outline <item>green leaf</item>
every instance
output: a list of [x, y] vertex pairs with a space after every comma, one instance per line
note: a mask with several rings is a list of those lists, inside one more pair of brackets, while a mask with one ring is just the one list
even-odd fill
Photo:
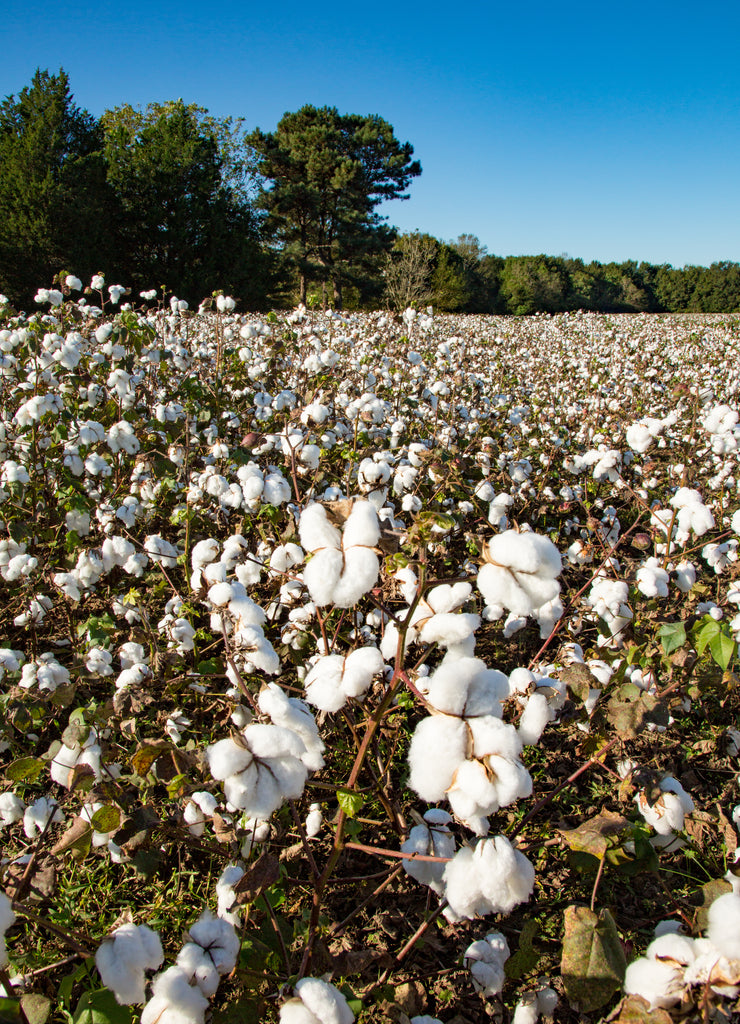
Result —
[[78, 1003], [73, 1016], [73, 1024], [133, 1024], [133, 1011], [127, 1006], [122, 1006], [118, 1004], [112, 991], [108, 989], [101, 989], [93, 992], [84, 992]]
[[540, 953], [535, 949], [533, 941], [540, 930], [537, 920], [529, 919], [524, 923], [520, 934], [518, 950], [506, 961], [504, 970], [507, 978], [517, 980], [530, 974], [536, 967], [540, 959]]
[[0, 997], [0, 1024], [23, 1024], [23, 1020], [20, 1007], [20, 999], [9, 997]]
[[726, 671], [734, 655], [736, 648], [735, 640], [720, 631], [708, 644], [710, 653], [716, 664]]
[[118, 829], [121, 820], [120, 811], [114, 806], [107, 805], [102, 807], [92, 815], [91, 824], [94, 830], [103, 833], [109, 833]]
[[626, 969], [626, 959], [613, 918], [608, 910], [604, 909], [597, 914], [586, 907], [569, 906], [565, 912], [565, 930], [561, 966], [562, 975], [567, 995], [572, 1007], [581, 1013], [589, 1013], [605, 1005], [616, 990], [621, 987]]
[[686, 632], [684, 623], [681, 621], [671, 623], [665, 623], [658, 631], [658, 635], [661, 640], [661, 644], [666, 655], [670, 655], [674, 651], [684, 645], [686, 641]]
[[10, 781], [32, 783], [36, 781], [44, 770], [46, 766], [43, 760], [29, 756], [18, 759], [14, 761], [6, 768], [5, 773], [6, 778]]
[[705, 649], [721, 632], [720, 624], [708, 614], [695, 629], [694, 634], [694, 641], [696, 649], [699, 654], [703, 653]]
[[342, 788], [337, 791], [337, 797], [339, 805], [342, 810], [349, 818], [353, 818], [358, 814], [365, 802], [365, 798], [360, 794], [346, 788]]

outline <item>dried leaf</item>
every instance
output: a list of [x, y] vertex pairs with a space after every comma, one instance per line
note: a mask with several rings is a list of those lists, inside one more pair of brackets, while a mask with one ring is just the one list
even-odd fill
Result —
[[650, 724], [668, 725], [668, 710], [655, 696], [629, 684], [624, 684], [608, 703], [606, 709], [607, 718], [622, 739], [633, 739], [643, 731]]
[[699, 891], [701, 903], [695, 910], [692, 925], [692, 931], [696, 933], [702, 932], [708, 927], [708, 914], [709, 908], [715, 899], [732, 891], [732, 885], [723, 878], [717, 878], [705, 883]]
[[146, 776], [159, 757], [169, 748], [169, 744], [162, 741], [152, 743], [146, 743], [139, 746], [132, 756], [131, 761], [132, 767], [135, 773], [142, 778]]
[[584, 822], [575, 829], [565, 830], [560, 830], [562, 836], [568, 846], [571, 850], [589, 853], [601, 860], [604, 856], [609, 844], [609, 837], [617, 835], [629, 826], [630, 822], [623, 816], [607, 810], [591, 819]]
[[606, 908], [597, 914], [586, 907], [571, 906], [566, 909], [561, 970], [567, 995], [572, 1007], [583, 1013], [588, 1013], [606, 1004], [617, 989], [621, 987], [626, 969], [626, 959], [613, 918]]
[[564, 668], [561, 672], [561, 679], [575, 698], [583, 704], [587, 700], [591, 689], [599, 688], [600, 684], [587, 665], [577, 662]]
[[667, 1011], [659, 1008], [651, 1011], [649, 1002], [639, 995], [629, 995], [618, 1006], [614, 1012], [608, 1019], [611, 1024], [673, 1024], [673, 1019]]
[[67, 830], [60, 839], [51, 849], [52, 854], [59, 854], [70, 850], [74, 859], [81, 862], [91, 850], [92, 827], [89, 822], [77, 815]]
[[278, 857], [266, 851], [247, 869], [242, 877], [234, 887], [236, 898], [235, 904], [240, 905], [254, 901], [266, 889], [276, 882], [280, 876], [280, 869]]

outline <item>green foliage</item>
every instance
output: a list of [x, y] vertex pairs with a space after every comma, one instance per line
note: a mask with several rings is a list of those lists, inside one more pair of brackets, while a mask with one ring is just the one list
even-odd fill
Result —
[[79, 275], [89, 275], [97, 270], [92, 261], [105, 261], [113, 246], [110, 228], [114, 199], [105, 179], [101, 130], [94, 117], [74, 104], [65, 71], [54, 74], [37, 69], [30, 85], [23, 88], [18, 96], [10, 95], [0, 104], [0, 288], [19, 304], [30, 304], [38, 286], [49, 285], [54, 274], [66, 267]]
[[422, 172], [418, 161], [412, 161], [413, 147], [396, 139], [391, 126], [377, 115], [340, 115], [336, 108], [305, 106], [295, 113], [285, 113], [273, 134], [257, 130], [248, 137], [255, 154], [255, 167], [270, 185], [261, 189], [260, 202], [269, 215], [269, 222], [300, 280], [300, 300], [306, 303], [309, 281], [319, 281], [325, 297], [327, 285], [332, 284], [334, 303], [341, 309], [343, 284], [347, 276], [391, 247], [392, 236], [374, 209], [384, 200], [403, 197], [411, 179]]

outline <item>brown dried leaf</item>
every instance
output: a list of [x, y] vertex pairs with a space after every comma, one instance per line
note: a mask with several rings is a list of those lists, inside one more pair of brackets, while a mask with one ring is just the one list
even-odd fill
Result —
[[255, 901], [261, 893], [277, 881], [280, 876], [280, 869], [278, 857], [266, 851], [250, 866], [233, 888], [236, 895], [235, 906]]
[[52, 854], [60, 854], [70, 850], [74, 859], [79, 861], [84, 860], [91, 848], [92, 828], [89, 822], [77, 815], [67, 830], [60, 839], [51, 849]]
[[607, 810], [593, 818], [586, 821], [576, 828], [567, 830], [559, 830], [569, 849], [588, 853], [602, 860], [608, 847], [608, 838], [622, 832], [630, 823], [628, 819], [616, 813]]
[[586, 664], [576, 662], [564, 668], [560, 674], [561, 679], [566, 685], [574, 697], [582, 703], [586, 702], [591, 688], [599, 688], [600, 684]]
[[607, 1020], [613, 1024], [673, 1024], [673, 1019], [667, 1011], [659, 1008], [651, 1011], [649, 1002], [640, 996], [631, 995], [624, 998]]
[[567, 996], [572, 1007], [583, 1013], [588, 1013], [606, 1004], [617, 989], [621, 987], [626, 967], [626, 959], [612, 915], [605, 909], [597, 914], [586, 907], [571, 906], [566, 908], [561, 970]]

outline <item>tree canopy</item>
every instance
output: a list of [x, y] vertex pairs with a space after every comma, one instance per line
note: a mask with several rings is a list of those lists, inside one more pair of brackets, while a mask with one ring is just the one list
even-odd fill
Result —
[[332, 284], [334, 302], [341, 307], [343, 280], [364, 263], [388, 249], [393, 239], [375, 208], [386, 199], [403, 198], [412, 178], [422, 173], [419, 161], [412, 161], [413, 146], [397, 141], [391, 126], [378, 115], [340, 115], [335, 107], [318, 108], [308, 105], [293, 113], [285, 114], [272, 134], [256, 130], [248, 137], [255, 154], [255, 169], [266, 180], [260, 194], [260, 203], [268, 213], [268, 221], [298, 274], [300, 299], [305, 302], [310, 279]]
[[67, 74], [61, 69], [57, 75], [37, 69], [30, 86], [24, 87], [18, 96], [10, 95], [0, 104], [0, 290], [25, 298], [64, 266], [74, 267], [79, 274], [94, 273], [97, 263], [106, 260], [112, 249], [109, 212], [112, 198], [107, 185], [102, 149], [102, 132], [96, 119], [73, 103]]

